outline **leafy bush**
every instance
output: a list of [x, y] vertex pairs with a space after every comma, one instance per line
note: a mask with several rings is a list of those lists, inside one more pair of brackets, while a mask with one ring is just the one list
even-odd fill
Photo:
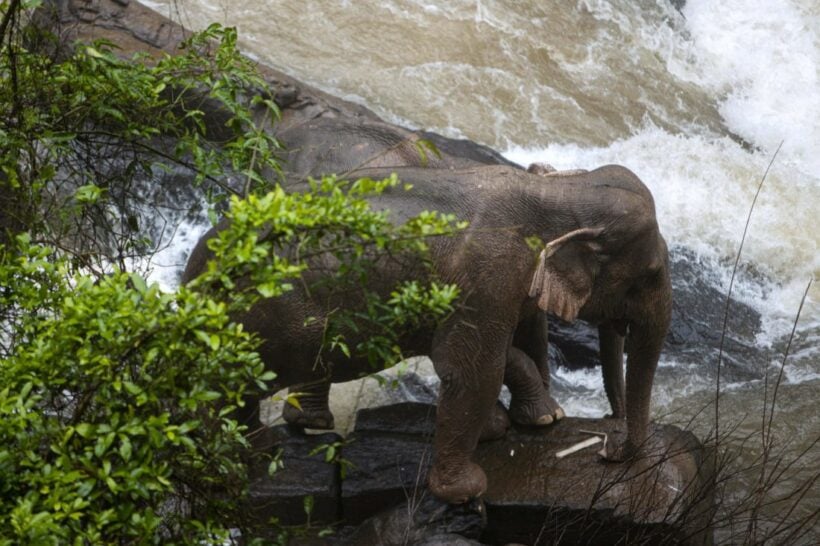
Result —
[[[155, 250], [163, 216], [158, 207], [167, 191], [181, 191], [205, 197], [212, 206], [230, 195], [270, 190], [280, 170], [274, 156], [279, 143], [265, 130], [279, 113], [254, 65], [236, 49], [236, 30], [214, 25], [184, 41], [178, 54], [154, 59], [142, 54], [126, 60], [118, 57], [116, 45], [104, 41], [67, 47], [38, 24], [28, 24], [26, 6], [40, 2], [3, 1], [0, 6], [0, 81], [0, 230], [34, 230], [38, 241], [47, 242], [72, 260], [68, 264], [101, 273], [115, 264], [124, 269]], [[190, 182], [181, 189], [169, 187], [169, 172], [179, 173]]]
[[[124, 60], [115, 55], [115, 45], [102, 42], [65, 49], [44, 29], [28, 24], [28, 10], [40, 1], [4, 0], [0, 3], [0, 338], [0, 544], [215, 544], [229, 540], [234, 527], [249, 541], [255, 532], [244, 518], [242, 501], [247, 485], [244, 429], [231, 417], [246, 393], [272, 379], [255, 352], [256, 341], [230, 318], [259, 298], [281, 295], [308, 272], [311, 256], [332, 255], [342, 266], [325, 281], [331, 291], [356, 287], [365, 294], [366, 308], [338, 314], [328, 329], [328, 344], [369, 355], [374, 362], [398, 357], [395, 338], [403, 327], [445, 315], [458, 292], [456, 287], [430, 283], [405, 284], [390, 294], [372, 294], [363, 287], [376, 261], [409, 254], [422, 264], [426, 237], [447, 234], [459, 228], [452, 217], [426, 213], [398, 227], [390, 223], [386, 213], [371, 210], [366, 197], [399, 185], [398, 180], [341, 182], [327, 177], [302, 192], [288, 193], [277, 186], [276, 140], [265, 130], [278, 114], [263, 81], [236, 49], [236, 31], [214, 26], [188, 40], [180, 55]], [[223, 210], [231, 194], [228, 226], [211, 243], [215, 259], [202, 277], [173, 293], [165, 293], [131, 268], [156, 248], [154, 197], [167, 189], [157, 183], [168, 170], [183, 172], [187, 191], [200, 192], [213, 212]], [[377, 329], [378, 333], [367, 346], [347, 348], [343, 332], [351, 327]], [[221, 113], [218, 124], [199, 107], [204, 100]]]
[[219, 516], [227, 516], [232, 508], [225, 504], [228, 497], [240, 498], [244, 471], [237, 454], [245, 442], [237, 423], [227, 416], [247, 387], [268, 379], [248, 334], [228, 319], [226, 306], [184, 288], [173, 294], [164, 293], [135, 274], [117, 272], [96, 282], [87, 276], [65, 277], [62, 263], [41, 248], [29, 246], [23, 236], [15, 253], [4, 252], [1, 272], [15, 277], [15, 290], [24, 289], [13, 298], [5, 290], [5, 302], [24, 308], [41, 305], [39, 291], [43, 277], [49, 279], [50, 307], [22, 316], [15, 329], [23, 336], [0, 366], [0, 525], [1, 544], [85, 542], [90, 544], [212, 539], [225, 533]]
[[[11, 544], [85, 541], [89, 543], [159, 542], [166, 543], [226, 539], [230, 527], [242, 527], [241, 501], [246, 485], [243, 430], [231, 416], [246, 391], [273, 379], [254, 351], [256, 341], [228, 317], [262, 298], [284, 294], [305, 269], [305, 262], [292, 263], [272, 250], [280, 243], [297, 241], [316, 251], [344, 252], [373, 260], [366, 248], [388, 252], [424, 250], [423, 237], [452, 231], [451, 219], [434, 215], [397, 227], [388, 222], [386, 213], [371, 211], [363, 196], [398, 183], [394, 178], [379, 182], [357, 180], [346, 193], [333, 178], [322, 181], [322, 191], [288, 194], [279, 189], [264, 196], [232, 201], [228, 225], [211, 244], [216, 256], [203, 275], [174, 293], [165, 293], [136, 274], [117, 271], [100, 279], [79, 275], [68, 276], [66, 263], [45, 247], [30, 244], [29, 236], [18, 236], [16, 248], [1, 250], [2, 307], [17, 310], [11, 331], [17, 338], [0, 364], [0, 504], [0, 532]], [[358, 349], [389, 355], [404, 324], [446, 314], [458, 292], [453, 286], [410, 284], [399, 287], [387, 301], [380, 301], [367, 318], [382, 327], [377, 342]], [[252, 282], [236, 287], [238, 277]]]

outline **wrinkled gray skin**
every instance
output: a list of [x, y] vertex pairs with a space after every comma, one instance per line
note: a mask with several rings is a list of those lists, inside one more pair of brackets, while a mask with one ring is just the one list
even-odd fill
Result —
[[[280, 159], [288, 186], [300, 184], [309, 177], [318, 178], [325, 174], [344, 174], [356, 169], [375, 167], [422, 167], [432, 169], [451, 169], [500, 164], [517, 167], [493, 150], [468, 141], [451, 139], [431, 132], [418, 132], [379, 122], [330, 118], [317, 118], [295, 126], [290, 126], [275, 133], [285, 152]], [[517, 424], [543, 426], [563, 417], [565, 412], [549, 394], [549, 375], [546, 315], [536, 315], [521, 324], [516, 333], [515, 349], [508, 354], [504, 382], [510, 388], [511, 396], [509, 418]], [[300, 409], [287, 404], [283, 416], [286, 422], [308, 428], [331, 429], [334, 423], [328, 404], [329, 382], [293, 386], [289, 391], [300, 393]], [[482, 434], [482, 440], [497, 437], [505, 430], [504, 417], [496, 414]], [[433, 144], [434, 151], [422, 141]]]
[[[541, 176], [505, 166], [482, 166], [459, 170], [410, 168], [368, 169], [352, 174], [379, 179], [396, 172], [402, 181], [413, 185], [413, 190], [394, 189], [372, 200], [373, 207], [390, 210], [394, 221], [401, 222], [427, 209], [450, 213], [470, 222], [467, 231], [455, 237], [430, 240], [434, 270], [442, 282], [458, 283], [463, 293], [453, 314], [433, 329], [410, 332], [399, 341], [405, 354], [429, 354], [441, 381], [434, 442], [434, 461], [427, 483], [438, 498], [457, 503], [479, 495], [486, 489], [486, 475], [470, 458], [494, 407], [511, 353], [516, 356], [515, 339], [522, 325], [546, 311], [568, 321], [583, 319], [600, 325], [603, 369], [620, 371], [626, 334], [629, 348], [626, 375], [626, 443], [608, 446], [607, 458], [620, 461], [637, 453], [647, 437], [652, 381], [670, 319], [671, 299], [667, 247], [659, 232], [651, 193], [631, 171], [612, 165], [547, 184]], [[320, 354], [325, 309], [298, 289], [286, 296], [259, 304], [241, 321], [264, 340], [259, 352], [264, 360], [279, 376], [272, 389], [287, 385], [344, 381], [367, 367], [365, 362], [325, 350]], [[418, 274], [410, 268], [387, 266], [380, 270], [378, 292]], [[201, 272], [209, 254], [202, 240], [195, 249], [184, 274], [187, 280]], [[538, 262], [524, 238], [535, 236], [548, 243]], [[605, 373], [608, 393], [619, 382]], [[320, 319], [303, 326], [308, 316]]]
[[[276, 131], [275, 136], [285, 150], [280, 159], [289, 183], [304, 181], [308, 176], [317, 178], [324, 174], [343, 174], [356, 169], [382, 167], [416, 167], [456, 169], [484, 165], [505, 165], [517, 167], [492, 149], [464, 140], [450, 139], [432, 132], [412, 131], [381, 122], [357, 120], [353, 121], [336, 118], [316, 118], [303, 123]], [[430, 150], [422, 141], [432, 143], [439, 154]]]

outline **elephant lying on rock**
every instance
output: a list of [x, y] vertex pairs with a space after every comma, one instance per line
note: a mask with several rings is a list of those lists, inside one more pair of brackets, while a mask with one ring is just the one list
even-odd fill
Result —
[[382, 167], [422, 167], [440, 169], [453, 169], [496, 164], [516, 166], [491, 149], [471, 142], [447, 138], [431, 132], [411, 131], [389, 124], [372, 121], [353, 121], [335, 118], [319, 118], [278, 131], [274, 134], [286, 151], [280, 160], [289, 183], [302, 181], [310, 176], [316, 178], [326, 174], [336, 174], [343, 175], [355, 169]]
[[[671, 298], [667, 247], [657, 225], [652, 195], [635, 175], [621, 166], [608, 166], [563, 179], [559, 184], [545, 183], [543, 177], [505, 166], [479, 166], [460, 170], [415, 168], [365, 169], [352, 174], [356, 177], [384, 178], [394, 172], [413, 190], [394, 188], [371, 200], [374, 208], [391, 210], [391, 218], [399, 223], [425, 210], [436, 210], [469, 221], [469, 227], [458, 235], [429, 241], [433, 269], [440, 281], [458, 283], [463, 293], [453, 314], [433, 329], [408, 333], [401, 348], [407, 354], [429, 354], [441, 381], [434, 444], [434, 461], [427, 481], [434, 495], [451, 502], [462, 502], [486, 490], [486, 475], [470, 458], [494, 406], [511, 356], [517, 356], [515, 337], [545, 310], [569, 322], [579, 318], [601, 325], [601, 354], [605, 369], [620, 369], [625, 335], [629, 346], [626, 379], [627, 440], [622, 445], [609, 444], [607, 457], [619, 461], [636, 454], [647, 438], [652, 381], [670, 320]], [[367, 368], [367, 362], [329, 351], [321, 354], [326, 370], [314, 367], [322, 343], [324, 311], [297, 288], [283, 297], [263, 301], [239, 320], [263, 339], [259, 354], [278, 375], [274, 389], [289, 385], [348, 380]], [[213, 229], [198, 243], [185, 270], [184, 281], [202, 272], [210, 253], [203, 241], [214, 234]], [[397, 268], [384, 272], [380, 281], [393, 285], [407, 279], [408, 271]], [[527, 241], [535, 237], [547, 243], [537, 260]], [[308, 316], [320, 319], [305, 326]]]

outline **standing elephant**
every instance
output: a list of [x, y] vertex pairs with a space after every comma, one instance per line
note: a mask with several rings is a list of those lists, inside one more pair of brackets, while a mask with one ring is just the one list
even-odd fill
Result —
[[[434, 495], [450, 502], [462, 502], [486, 490], [486, 475], [471, 459], [481, 431], [490, 416], [510, 361], [520, 356], [515, 340], [545, 310], [569, 322], [580, 318], [600, 325], [602, 358], [606, 369], [621, 370], [625, 335], [629, 346], [626, 380], [627, 437], [622, 445], [609, 445], [608, 459], [621, 460], [636, 454], [647, 438], [652, 381], [670, 320], [671, 296], [667, 248], [658, 228], [652, 195], [635, 175], [621, 166], [608, 166], [549, 183], [541, 176], [507, 166], [477, 166], [459, 170], [414, 168], [364, 169], [353, 175], [381, 179], [395, 172], [412, 190], [394, 188], [371, 200], [374, 208], [391, 210], [391, 218], [399, 223], [425, 210], [436, 210], [469, 221], [469, 228], [455, 236], [429, 241], [434, 273], [443, 282], [459, 284], [462, 295], [453, 314], [434, 328], [408, 333], [400, 342], [404, 353], [429, 354], [441, 381], [434, 442], [434, 461], [427, 481]], [[367, 368], [367, 362], [325, 349], [321, 356], [326, 367], [314, 367], [322, 344], [325, 309], [297, 288], [286, 296], [261, 302], [239, 320], [263, 339], [259, 354], [278, 375], [274, 389], [289, 385], [348, 380]], [[209, 254], [202, 240], [194, 250], [183, 277], [188, 280], [202, 272]], [[398, 268], [382, 270], [378, 281], [392, 286], [408, 278], [408, 270]], [[537, 260], [527, 241], [537, 237], [546, 244]], [[617, 378], [609, 378], [609, 387], [617, 388]], [[319, 319], [304, 327], [307, 317]]]
[[[321, 117], [277, 130], [276, 137], [285, 151], [281, 158], [286, 187], [300, 184], [310, 177], [318, 178], [326, 174], [344, 174], [362, 168], [422, 167], [429, 169], [454, 169], [492, 165], [518, 167], [490, 148], [465, 140], [451, 139], [432, 132], [407, 130], [394, 125], [368, 120]], [[511, 398], [509, 418], [517, 424], [543, 426], [563, 417], [565, 413], [549, 393], [549, 373], [546, 316], [542, 314], [523, 321], [516, 333], [516, 348], [508, 356], [504, 382], [510, 388]], [[287, 423], [309, 428], [333, 429], [333, 418], [328, 406], [329, 381], [292, 386], [291, 391], [300, 393], [300, 409], [287, 404], [282, 415]], [[497, 436], [497, 426], [486, 431], [487, 437]]]

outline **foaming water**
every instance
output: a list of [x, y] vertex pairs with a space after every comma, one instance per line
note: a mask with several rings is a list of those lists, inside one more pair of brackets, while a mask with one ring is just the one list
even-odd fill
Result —
[[175, 232], [157, 252], [151, 256], [150, 263], [142, 264], [141, 267], [148, 270], [148, 277], [152, 282], [156, 282], [164, 291], [173, 291], [179, 286], [181, 274], [191, 250], [199, 239], [211, 227], [204, 218], [199, 220], [185, 219], [181, 220]]
[[820, 171], [820, 47], [820, 4], [787, 0], [730, 0], [719, 2], [693, 0], [688, 2], [684, 11], [698, 66], [702, 74], [701, 85], [725, 96], [718, 109], [732, 131], [770, 153], [782, 142], [786, 162], [792, 167], [817, 176]]
[[[560, 169], [590, 168], [609, 163], [627, 164], [647, 185], [654, 194], [660, 228], [670, 245], [686, 245], [711, 263], [718, 276], [715, 284], [724, 291], [728, 289], [732, 265], [739, 246], [753, 198], [771, 158], [760, 152], [749, 152], [728, 137], [671, 134], [657, 127], [649, 127], [628, 138], [616, 141], [605, 147], [585, 147], [572, 144], [551, 146], [541, 149], [512, 148], [505, 153], [508, 158], [523, 165], [543, 160]], [[762, 312], [766, 331], [760, 342], [771, 342], [789, 332], [808, 280], [820, 273], [820, 232], [809, 228], [815, 224], [815, 211], [820, 210], [819, 180], [775, 162], [767, 176], [754, 210], [742, 253], [742, 263], [752, 268], [742, 271], [733, 292], [734, 296]], [[820, 328], [820, 287], [815, 285], [805, 306], [801, 323], [808, 328]]]
[[628, 135], [646, 120], [674, 131], [695, 121], [719, 132], [723, 126], [712, 98], [687, 79], [670, 77], [666, 65], [671, 56], [685, 64], [688, 52], [676, 45], [683, 18], [664, 1], [646, 3], [581, 1], [575, 9], [557, 10], [539, 2], [517, 2], [513, 8], [502, 0], [428, 2], [416, 0], [386, 0], [366, 3], [312, 0], [296, 3], [243, 2], [239, 8], [225, 0], [173, 2], [162, 0], [164, 12], [173, 14], [176, 5], [184, 23], [200, 28], [213, 20], [238, 26], [243, 47], [268, 63], [334, 93], [366, 104], [385, 118], [466, 137], [497, 147], [568, 142], [600, 145]]

